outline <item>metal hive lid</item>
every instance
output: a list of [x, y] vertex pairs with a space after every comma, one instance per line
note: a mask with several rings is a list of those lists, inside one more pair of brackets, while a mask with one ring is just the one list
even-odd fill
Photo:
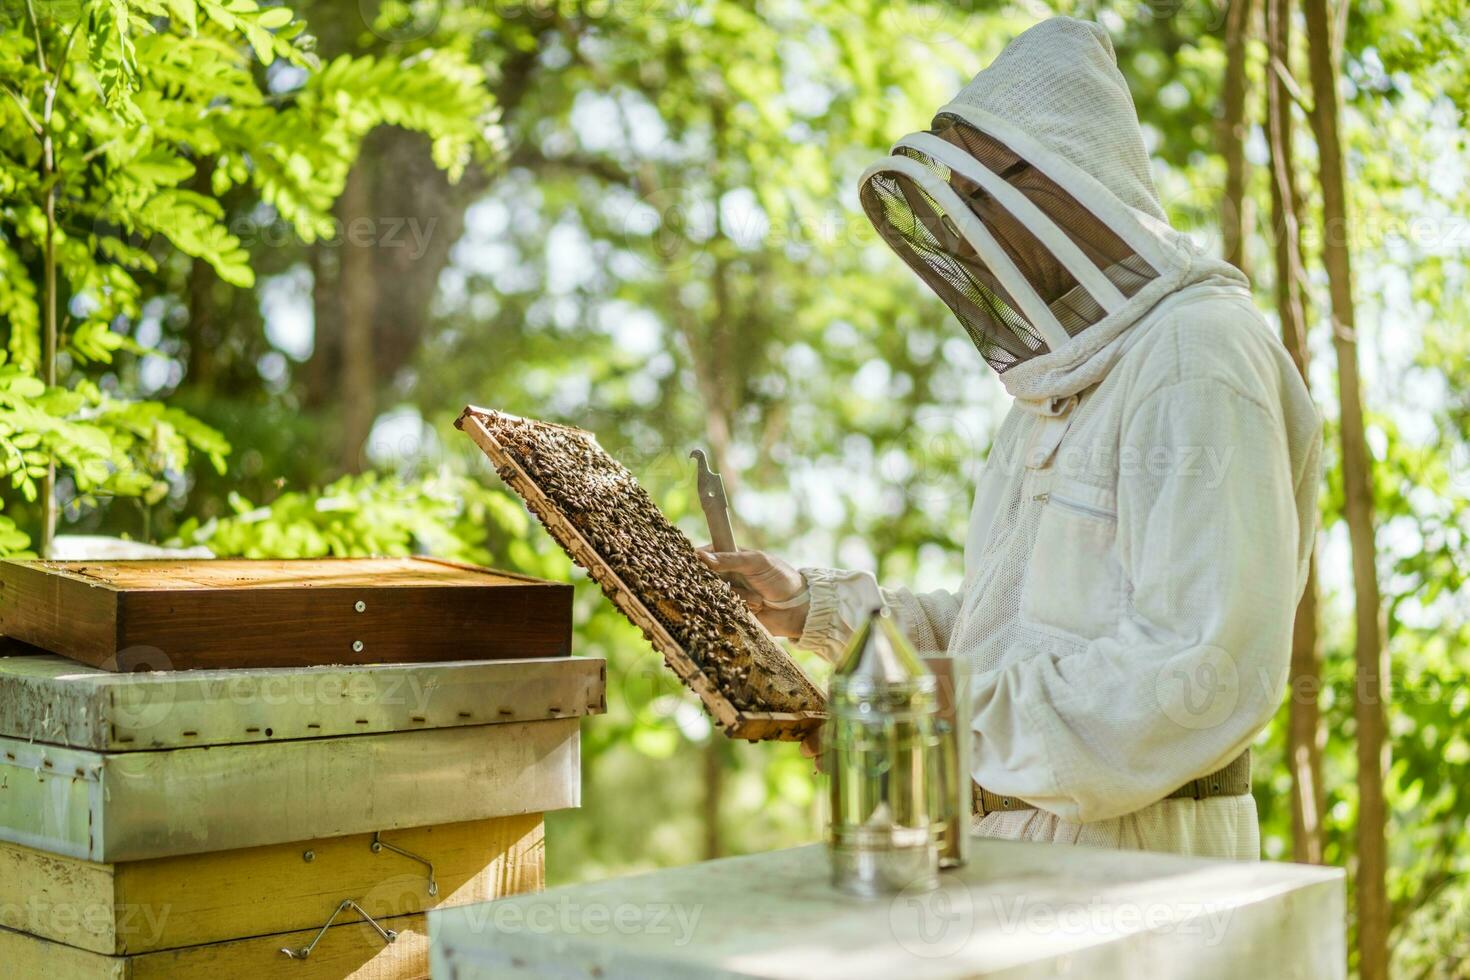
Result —
[[100, 670], [0, 638], [0, 736], [108, 752], [125, 752], [365, 735], [544, 720], [602, 713], [605, 709], [605, 662], [595, 658], [561, 657], [255, 669], [213, 669], [120, 673]]

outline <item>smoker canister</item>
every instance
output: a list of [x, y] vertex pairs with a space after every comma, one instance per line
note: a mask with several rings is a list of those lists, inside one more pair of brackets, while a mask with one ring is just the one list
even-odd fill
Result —
[[972, 777], [970, 771], [971, 710], [969, 698], [969, 670], [965, 662], [949, 656], [935, 655], [922, 658], [922, 663], [936, 676], [938, 684], [938, 750], [934, 755], [935, 777], [932, 784], [935, 796], [933, 807], [935, 820], [940, 829], [938, 840], [940, 868], [962, 867], [968, 858], [972, 808]]
[[838, 888], [864, 897], [937, 885], [940, 836], [933, 809], [937, 796], [933, 784], [937, 771], [935, 758], [939, 750], [937, 678], [919, 660], [887, 612], [876, 609], [856, 634], [831, 679], [826, 745], [831, 799], [829, 838], [834, 884]]

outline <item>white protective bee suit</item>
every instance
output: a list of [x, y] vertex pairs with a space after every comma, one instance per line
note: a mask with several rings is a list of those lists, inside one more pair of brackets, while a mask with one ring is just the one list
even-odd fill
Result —
[[[1313, 544], [1321, 441], [1320, 419], [1282, 343], [1255, 310], [1245, 277], [1227, 264], [1205, 256], [1168, 224], [1153, 185], [1141, 129], [1107, 34], [1096, 25], [1059, 17], [1024, 32], [935, 117], [932, 130], [905, 138], [862, 178], [862, 204], [882, 236], [952, 308], [1015, 400], [984, 465], [965, 542], [965, 574], [956, 591], [883, 590], [889, 606], [919, 651], [964, 657], [974, 672], [973, 777], [983, 788], [1033, 803], [1036, 809], [989, 813], [976, 825], [983, 835], [1253, 859], [1259, 855], [1257, 816], [1251, 795], [1165, 800], [1171, 791], [1239, 757], [1278, 708], [1287, 675], [1292, 624]], [[835, 659], [861, 615], [862, 574], [807, 567], [810, 607], [799, 645]]]

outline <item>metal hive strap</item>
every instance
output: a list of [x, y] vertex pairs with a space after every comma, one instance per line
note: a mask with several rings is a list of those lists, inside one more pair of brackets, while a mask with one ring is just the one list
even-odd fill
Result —
[[308, 945], [299, 948], [283, 947], [280, 951], [290, 959], [303, 960], [307, 959], [325, 934], [341, 913], [349, 909], [355, 910], [383, 939], [386, 945], [393, 943], [398, 935], [396, 931], [384, 928], [353, 900], [344, 898]]
[[369, 849], [376, 854], [385, 849], [415, 861], [424, 865], [427, 870], [427, 892], [432, 897], [436, 897], [438, 893], [433, 864], [427, 859], [388, 842], [380, 841], [380, 831], [375, 831]]

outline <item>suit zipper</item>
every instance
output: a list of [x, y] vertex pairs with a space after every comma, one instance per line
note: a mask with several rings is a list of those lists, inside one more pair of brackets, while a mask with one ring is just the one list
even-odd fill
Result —
[[1116, 514], [1064, 497], [1057, 496], [1049, 492], [1044, 492], [1034, 496], [1033, 500], [1046, 504], [1052, 504], [1074, 512], [1110, 521], [1116, 520]]

